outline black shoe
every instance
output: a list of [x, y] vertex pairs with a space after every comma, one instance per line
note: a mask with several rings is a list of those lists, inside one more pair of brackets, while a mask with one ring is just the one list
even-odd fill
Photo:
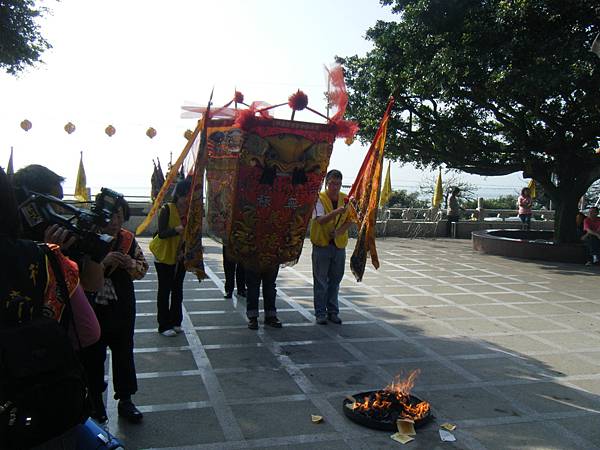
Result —
[[101, 394], [97, 395], [90, 395], [90, 404], [91, 408], [90, 417], [100, 425], [105, 424], [108, 420], [107, 415], [102, 396]]
[[265, 318], [265, 319], [264, 324], [274, 328], [282, 328], [282, 322], [275, 316], [271, 317], [269, 317]]
[[102, 425], [108, 422], [108, 418], [104, 406], [100, 407], [102, 408], [96, 408], [90, 412], [90, 416], [97, 424]]
[[317, 316], [316, 319], [316, 323], [320, 325], [327, 325], [327, 318], [324, 316]]
[[342, 324], [342, 320], [339, 318], [338, 314], [332, 313], [333, 314], [328, 314], [328, 320], [333, 323], [338, 325]]
[[233, 293], [231, 292], [227, 292], [224, 294], [224, 298], [227, 299], [232, 299], [232, 297]]
[[250, 318], [248, 322], [248, 328], [252, 330], [258, 330], [259, 327], [257, 318]]
[[132, 423], [139, 423], [143, 419], [143, 415], [136, 407], [131, 400], [120, 400], [118, 404], [118, 415], [126, 419]]

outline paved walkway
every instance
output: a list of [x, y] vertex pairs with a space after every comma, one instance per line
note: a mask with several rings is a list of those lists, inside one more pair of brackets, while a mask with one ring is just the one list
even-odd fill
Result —
[[[206, 240], [206, 266], [210, 278], [200, 284], [189, 274], [185, 283], [185, 333], [174, 338], [161, 337], [155, 330], [156, 275], [153, 267], [145, 279], [137, 283], [136, 361], [140, 385], [135, 400], [146, 416], [142, 425], [131, 425], [113, 418], [109, 427], [132, 449], [164, 448], [233, 449], [238, 448], [343, 449], [404, 448], [389, 438], [390, 433], [366, 429], [347, 420], [340, 406], [345, 395], [384, 387], [398, 372], [419, 368], [421, 372], [414, 393], [430, 402], [437, 420], [418, 432], [417, 439], [405, 446], [410, 449], [600, 449], [600, 299], [598, 270], [576, 266], [520, 261], [473, 253], [469, 241], [388, 239], [377, 241], [382, 265], [378, 272], [368, 269], [363, 283], [357, 284], [347, 268], [340, 299], [343, 325], [315, 326], [312, 317], [312, 282], [309, 244], [297, 266], [281, 270], [278, 280], [278, 306], [284, 329], [247, 330], [244, 300], [224, 300], [220, 245]], [[440, 443], [438, 425], [447, 421], [457, 425], [455, 443]], [[317, 425], [311, 423], [310, 414], [324, 415], [325, 422]], [[109, 416], [116, 418], [116, 403], [109, 401]]]

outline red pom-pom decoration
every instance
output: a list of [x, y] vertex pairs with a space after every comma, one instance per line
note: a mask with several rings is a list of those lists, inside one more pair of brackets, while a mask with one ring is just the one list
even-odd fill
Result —
[[300, 111], [306, 108], [308, 104], [308, 98], [306, 94], [300, 90], [290, 96], [288, 100], [288, 105], [295, 111]]
[[244, 99], [244, 95], [239, 91], [235, 91], [234, 100], [234, 102], [239, 103], [243, 103]]
[[255, 111], [253, 108], [242, 110], [243, 111], [238, 110], [236, 116], [235, 125], [246, 131], [252, 129], [258, 120], [255, 116]]

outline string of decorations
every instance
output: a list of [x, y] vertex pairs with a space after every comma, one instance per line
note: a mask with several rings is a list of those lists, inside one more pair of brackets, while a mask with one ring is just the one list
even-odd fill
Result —
[[[32, 129], [33, 125], [31, 121], [25, 118], [20, 124], [21, 129], [27, 132]], [[69, 121], [63, 127], [65, 131], [69, 135], [76, 131], [76, 125]], [[116, 129], [111, 123], [103, 130], [108, 137], [112, 137], [116, 133]], [[157, 131], [154, 127], [149, 127], [145, 133], [148, 138], [153, 139], [157, 135]], [[191, 136], [193, 132], [188, 129], [185, 131], [184, 136], [188, 141]]]

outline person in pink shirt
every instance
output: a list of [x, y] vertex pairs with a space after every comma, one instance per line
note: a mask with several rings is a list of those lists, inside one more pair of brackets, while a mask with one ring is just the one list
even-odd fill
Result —
[[530, 189], [526, 187], [522, 189], [521, 194], [518, 198], [517, 207], [518, 205], [518, 216], [521, 220], [526, 230], [528, 231], [530, 230], [532, 214], [532, 208], [533, 202], [531, 196]]
[[587, 248], [591, 258], [585, 265], [596, 264], [600, 261], [600, 218], [598, 218], [598, 207], [594, 206], [589, 209], [588, 217], [584, 221], [583, 226], [584, 234], [581, 239], [582, 239]]

